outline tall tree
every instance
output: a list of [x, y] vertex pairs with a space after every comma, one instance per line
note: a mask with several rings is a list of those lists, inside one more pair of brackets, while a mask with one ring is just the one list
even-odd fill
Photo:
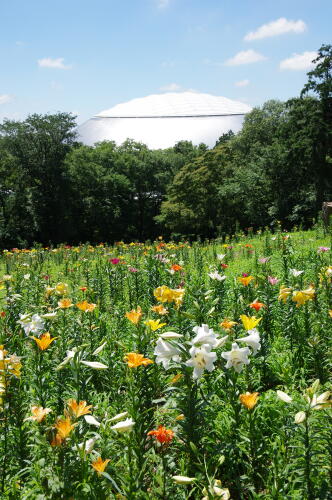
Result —
[[322, 45], [318, 52], [317, 58], [313, 61], [315, 65], [314, 69], [308, 73], [308, 81], [304, 87], [301, 94], [302, 97], [308, 94], [312, 93], [318, 97], [319, 101], [321, 116], [317, 122], [317, 126], [319, 133], [318, 144], [316, 150], [317, 176], [317, 209], [320, 209], [323, 201], [328, 201], [332, 199], [332, 45]]
[[76, 134], [75, 129], [75, 117], [67, 113], [59, 113], [52, 115], [31, 115], [23, 122], [5, 120], [0, 127], [0, 134], [2, 146], [15, 160], [19, 169], [23, 172], [26, 184], [24, 189], [29, 190], [29, 197], [34, 218], [31, 228], [35, 227], [35, 232], [31, 232], [30, 243], [34, 240], [42, 242], [56, 241], [55, 242], [63, 241], [63, 220], [66, 215], [67, 186], [65, 182], [64, 171], [64, 159], [75, 143]]

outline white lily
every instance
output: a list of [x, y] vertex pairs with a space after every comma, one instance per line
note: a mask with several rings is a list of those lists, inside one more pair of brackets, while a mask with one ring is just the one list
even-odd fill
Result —
[[82, 450], [84, 449], [85, 453], [91, 453], [98, 438], [96, 437], [95, 437], [83, 442], [78, 444], [77, 447]]
[[247, 356], [250, 354], [250, 349], [247, 347], [243, 348], [239, 348], [238, 343], [232, 343], [232, 351], [224, 352], [220, 355], [226, 360], [227, 360], [226, 369], [233, 367], [236, 372], [241, 372], [244, 365], [249, 365], [250, 361]]
[[165, 369], [167, 370], [171, 361], [178, 362], [181, 360], [180, 355], [180, 350], [174, 346], [160, 338], [157, 341], [156, 346], [154, 352], [155, 357], [156, 356], [156, 364], [162, 364]]
[[204, 370], [211, 372], [215, 368], [213, 363], [216, 361], [217, 357], [216, 353], [211, 351], [212, 346], [208, 344], [204, 344], [199, 347], [193, 346], [190, 350], [191, 359], [186, 361], [186, 365], [194, 368], [193, 375], [193, 379], [199, 379], [203, 374]]
[[297, 277], [301, 275], [304, 271], [302, 270], [291, 269], [289, 270], [291, 275], [295, 277]]
[[214, 329], [209, 329], [209, 326], [205, 324], [200, 325], [202, 326], [196, 326], [192, 329], [196, 335], [192, 341], [191, 340], [191, 344], [196, 345], [207, 344], [211, 346], [211, 347], [215, 347], [218, 343], [219, 339], [216, 336], [213, 330]]
[[31, 318], [30, 315], [20, 315], [20, 320], [16, 321], [22, 326], [26, 335], [33, 333], [38, 335], [44, 328], [44, 322], [42, 318], [37, 314], [34, 314]]
[[249, 335], [241, 338], [235, 339], [237, 341], [243, 342], [250, 346], [251, 347], [253, 351], [254, 356], [261, 347], [260, 340], [260, 336], [258, 330], [255, 328], [252, 329], [247, 331]]
[[221, 275], [217, 272], [219, 271], [212, 271], [214, 272], [208, 273], [208, 275], [212, 280], [223, 281], [227, 278], [226, 277], [225, 275]]

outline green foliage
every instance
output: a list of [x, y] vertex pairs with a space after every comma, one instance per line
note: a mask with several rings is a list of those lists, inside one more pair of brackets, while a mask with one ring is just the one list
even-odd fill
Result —
[[64, 242], [68, 243], [152, 239], [159, 235], [196, 238], [212, 238], [232, 233], [238, 228], [276, 227], [280, 220], [288, 229], [296, 225], [310, 227], [317, 218], [324, 201], [332, 200], [332, 47], [324, 44], [319, 50], [314, 69], [308, 73], [308, 81], [299, 97], [283, 102], [272, 100], [254, 109], [245, 116], [242, 130], [236, 136], [231, 130], [223, 134], [212, 149], [203, 144], [195, 146], [190, 141], [180, 141], [174, 147], [163, 150], [151, 150], [145, 145], [128, 139], [120, 146], [111, 141], [97, 144], [92, 148], [76, 143], [75, 121], [72, 115], [65, 113], [50, 115], [32, 115], [22, 122], [5, 120], [0, 127], [0, 247], [27, 246], [36, 241], [46, 244]]

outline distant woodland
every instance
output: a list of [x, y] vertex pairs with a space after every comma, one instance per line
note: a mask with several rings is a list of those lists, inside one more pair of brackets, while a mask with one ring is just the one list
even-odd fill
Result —
[[211, 150], [204, 143], [197, 146], [183, 140], [171, 148], [163, 150], [150, 150], [145, 145], [129, 139], [121, 145], [106, 141], [90, 147], [77, 142], [75, 117], [67, 113], [41, 115], [33, 114], [23, 121], [4, 120], [0, 127], [0, 248], [31, 246], [35, 241], [45, 245], [62, 243], [131, 241], [152, 239], [159, 235], [176, 238], [213, 238], [231, 233], [238, 229], [272, 227], [279, 221], [287, 228], [295, 225], [310, 226], [317, 217], [324, 201], [332, 201], [332, 45], [324, 45], [319, 49], [315, 67], [308, 75], [308, 80], [299, 96], [284, 102], [271, 100], [246, 115], [241, 132], [235, 135], [230, 131], [222, 135]]

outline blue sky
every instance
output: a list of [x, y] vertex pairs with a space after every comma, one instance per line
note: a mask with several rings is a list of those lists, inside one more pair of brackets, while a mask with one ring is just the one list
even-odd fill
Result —
[[322, 44], [332, 42], [332, 0], [84, 0], [3, 0], [0, 10], [0, 118], [23, 119], [30, 113], [66, 111], [78, 114], [78, 124], [97, 113], [127, 100], [169, 90], [195, 90], [242, 101], [252, 105], [259, 105], [270, 98], [283, 100], [298, 95], [307, 79], [306, 75], [313, 55]]

